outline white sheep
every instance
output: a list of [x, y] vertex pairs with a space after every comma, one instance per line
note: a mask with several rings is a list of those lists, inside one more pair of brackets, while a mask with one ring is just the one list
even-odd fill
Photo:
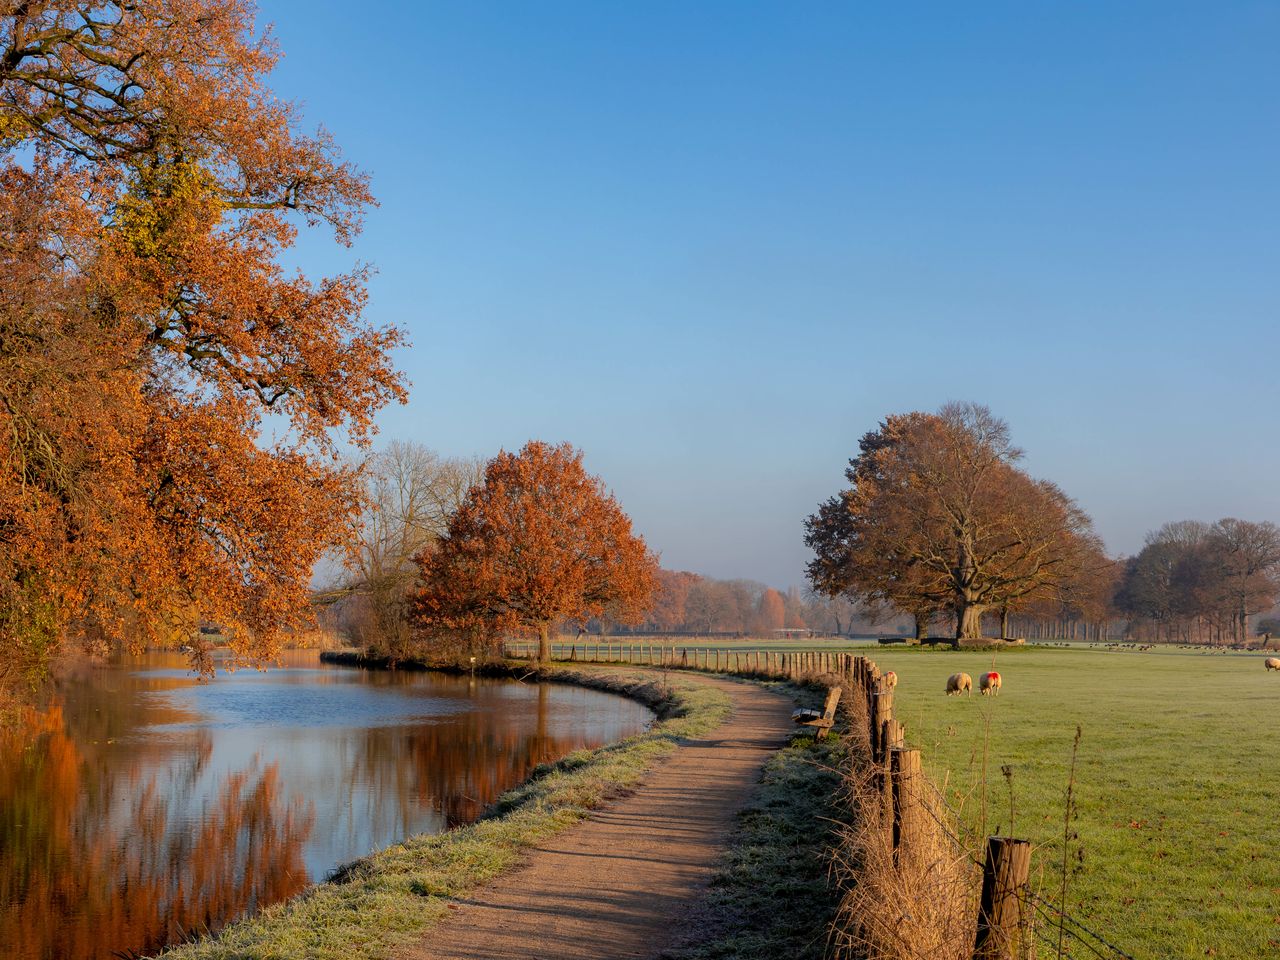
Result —
[[884, 689], [891, 692], [897, 685], [899, 679], [894, 671], [888, 671], [883, 674], [881, 678]]
[[1002, 684], [1002, 679], [1000, 674], [994, 671], [990, 671], [982, 675], [980, 679], [980, 691], [982, 695], [986, 695], [997, 696]]
[[1280, 671], [1280, 658], [1274, 657], [1267, 657], [1264, 662], [1265, 669], [1268, 671], [1275, 670]]
[[946, 683], [946, 694], [949, 696], [953, 694], [958, 695], [963, 692], [966, 696], [971, 696], [972, 686], [972, 678], [967, 673], [961, 672], [953, 674], [949, 677]]

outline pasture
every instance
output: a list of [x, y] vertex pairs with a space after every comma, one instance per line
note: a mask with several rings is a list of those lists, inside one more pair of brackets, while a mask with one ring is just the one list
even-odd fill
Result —
[[[899, 674], [895, 705], [910, 743], [923, 749], [925, 767], [974, 834], [1004, 832], [1037, 843], [1032, 877], [1048, 900], [1058, 901], [1065, 793], [1076, 726], [1082, 727], [1076, 775], [1077, 818], [1071, 825], [1084, 856], [1070, 867], [1067, 911], [1137, 958], [1251, 958], [1280, 955], [1280, 859], [1274, 846], [1280, 838], [1280, 757], [1275, 720], [1280, 714], [1280, 674], [1265, 672], [1261, 655], [1202, 653], [1188, 650], [1114, 651], [1080, 647], [1011, 649], [996, 656], [1005, 685], [998, 698], [979, 697], [976, 680], [992, 664], [992, 654], [895, 648], [865, 651], [883, 668]], [[973, 699], [943, 696], [946, 676], [961, 669], [974, 677]]]

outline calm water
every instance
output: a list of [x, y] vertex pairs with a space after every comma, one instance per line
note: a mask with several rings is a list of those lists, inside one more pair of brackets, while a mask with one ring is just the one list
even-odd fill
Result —
[[577, 688], [410, 673], [369, 672], [320, 664], [316, 654], [301, 651], [270, 672], [241, 671], [203, 685], [192, 679], [178, 655], [156, 654], [86, 671], [62, 683], [56, 700], [23, 730], [0, 733], [0, 956], [30, 960], [93, 960], [150, 953], [192, 930], [217, 929], [235, 916], [292, 895], [341, 864], [415, 833], [443, 830], [472, 820], [503, 791], [523, 780], [538, 763], [641, 731], [653, 714], [629, 700]]

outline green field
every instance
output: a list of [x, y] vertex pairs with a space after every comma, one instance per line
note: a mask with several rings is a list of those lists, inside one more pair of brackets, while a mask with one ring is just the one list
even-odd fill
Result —
[[[1077, 724], [1082, 728], [1076, 780], [1077, 817], [1071, 826], [1083, 855], [1069, 870], [1067, 912], [1140, 960], [1280, 957], [1280, 764], [1280, 674], [1263, 670], [1263, 655], [1160, 648], [1144, 652], [1103, 648], [1030, 646], [999, 651], [995, 661], [1006, 685], [997, 699], [979, 697], [976, 678], [991, 666], [993, 653], [878, 645], [875, 641], [682, 638], [673, 643], [693, 649], [855, 652], [899, 673], [895, 710], [911, 745], [922, 747], [926, 767], [974, 836], [1002, 831], [1037, 843], [1032, 877], [1044, 898], [1058, 902], [1065, 791]], [[944, 696], [945, 677], [962, 669], [976, 680], [973, 699]], [[1079, 944], [1065, 956], [1095, 956]], [[605, 638], [616, 654], [627, 638]], [[986, 741], [985, 819], [981, 780]], [[1006, 764], [1012, 772], [1013, 806], [1011, 813]]]
[[[1137, 958], [1254, 958], [1280, 955], [1280, 743], [1275, 722], [1280, 715], [1280, 674], [1264, 672], [1261, 656], [1155, 650], [1145, 653], [1079, 648], [1030, 648], [1000, 653], [996, 661], [1005, 686], [997, 700], [976, 695], [977, 675], [991, 667], [991, 654], [894, 648], [867, 651], [882, 668], [898, 672], [896, 707], [910, 743], [923, 749], [926, 767], [976, 833], [983, 817], [979, 774], [987, 726], [987, 833], [997, 828], [1040, 844], [1034, 863], [1045, 894], [1057, 900], [1065, 788], [1077, 723], [1083, 728], [1077, 771], [1078, 819], [1072, 824], [1083, 850], [1083, 863], [1071, 873], [1067, 911]], [[975, 677], [973, 699], [943, 696], [945, 678], [959, 669]], [[1008, 787], [1000, 766], [1011, 765], [1015, 809], [1011, 819]], [[1078, 946], [1071, 956], [1093, 955]]]

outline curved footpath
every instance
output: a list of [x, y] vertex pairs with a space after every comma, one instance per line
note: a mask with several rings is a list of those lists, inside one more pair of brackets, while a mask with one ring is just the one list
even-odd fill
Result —
[[734, 707], [730, 720], [704, 737], [683, 742], [672, 755], [649, 773], [633, 794], [606, 807], [531, 852], [527, 864], [458, 902], [454, 915], [433, 927], [419, 945], [399, 955], [405, 960], [580, 960], [653, 956], [690, 934], [682, 918], [705, 892], [741, 810], [759, 782], [763, 763], [789, 738], [791, 701], [754, 684], [688, 675], [728, 694]]

